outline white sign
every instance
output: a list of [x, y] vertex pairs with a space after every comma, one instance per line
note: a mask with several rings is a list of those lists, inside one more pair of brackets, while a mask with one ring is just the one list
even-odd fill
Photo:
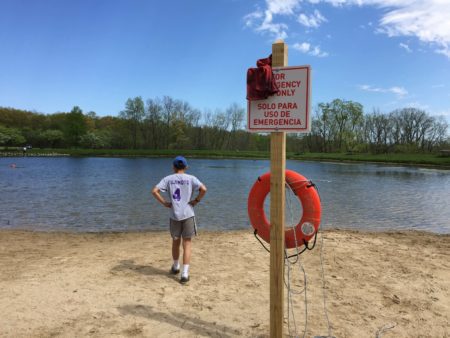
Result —
[[248, 130], [258, 132], [282, 131], [291, 132], [308, 132], [311, 130], [310, 113], [310, 85], [311, 73], [310, 66], [295, 66], [293, 67], [285, 67], [273, 68], [273, 75], [279, 90], [277, 94], [271, 96], [267, 99], [261, 100], [248, 100]]

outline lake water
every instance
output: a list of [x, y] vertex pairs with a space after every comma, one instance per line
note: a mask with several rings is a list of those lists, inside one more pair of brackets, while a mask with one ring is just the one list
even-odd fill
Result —
[[[0, 229], [29, 229], [47, 231], [59, 230], [68, 231], [127, 231], [168, 229], [168, 211], [153, 199], [150, 190], [164, 176], [171, 173], [171, 159], [127, 158], [40, 158], [27, 157], [23, 158], [0, 158]], [[450, 171], [408, 167], [368, 164], [351, 164], [287, 161], [287, 168], [299, 172], [317, 184], [322, 202], [322, 227], [380, 230], [401, 230], [408, 229], [425, 230], [437, 233], [450, 233]], [[197, 176], [208, 188], [208, 193], [196, 209], [200, 229], [216, 230], [239, 229], [250, 229], [247, 213], [247, 198], [251, 187], [259, 175], [269, 171], [270, 164], [269, 160], [237, 160], [189, 159], [190, 173]], [[302, 210], [294, 197], [287, 195], [289, 208], [286, 219], [289, 224], [295, 224]], [[11, 167], [12, 162], [16, 164], [16, 168]]]

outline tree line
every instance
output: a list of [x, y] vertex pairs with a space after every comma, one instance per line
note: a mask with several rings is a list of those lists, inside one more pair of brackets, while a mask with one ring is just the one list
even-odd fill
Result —
[[401, 153], [418, 152], [432, 152], [449, 146], [448, 124], [444, 118], [432, 116], [422, 109], [410, 108], [397, 109], [389, 113], [382, 113], [378, 110], [364, 114], [362, 105], [356, 102], [336, 99], [329, 103], [319, 103], [315, 111], [315, 116], [312, 122], [312, 132], [307, 137], [309, 150], [321, 152], [340, 151], [349, 151], [373, 153], [382, 153], [397, 152]]
[[[244, 128], [245, 109], [235, 103], [224, 109], [201, 111], [191, 106], [188, 102], [165, 96], [144, 101], [141, 97], [130, 98], [125, 102], [124, 109], [116, 116], [97, 116], [95, 112], [84, 113], [77, 105], [69, 112], [60, 112], [52, 114], [44, 114], [4, 107], [0, 107], [0, 146], [20, 146], [28, 144], [41, 148], [135, 149], [177, 149], [263, 151], [270, 150], [270, 135], [262, 133], [249, 133]], [[296, 152], [368, 152], [372, 153], [391, 152], [432, 152], [449, 146], [448, 125], [444, 119], [432, 116], [423, 110], [412, 108], [399, 109], [388, 113], [381, 113], [378, 109], [365, 115], [362, 105], [356, 102], [336, 99], [331, 102], [318, 104], [314, 110], [311, 133], [305, 134], [287, 134], [287, 151]]]

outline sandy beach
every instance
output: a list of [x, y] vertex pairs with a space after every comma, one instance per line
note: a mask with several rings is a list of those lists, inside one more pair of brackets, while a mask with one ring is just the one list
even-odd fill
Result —
[[[0, 236], [0, 337], [267, 337], [269, 332], [269, 255], [255, 239], [251, 231], [215, 232], [201, 232], [194, 242], [190, 283], [181, 286], [177, 278], [168, 273], [171, 263], [169, 234], [165, 232], [82, 234], [16, 231], [2, 230]], [[326, 307], [333, 335], [337, 337], [450, 337], [450, 236], [418, 232], [372, 233], [328, 229], [318, 240], [315, 248], [302, 254], [300, 260], [307, 277], [307, 337], [326, 336], [329, 332], [325, 315], [321, 271], [321, 255], [325, 278]], [[298, 262], [292, 269], [294, 274], [290, 284], [294, 292], [293, 303], [297, 333], [302, 338], [305, 327], [305, 305], [303, 273]], [[284, 335], [293, 334], [294, 320], [286, 315]]]

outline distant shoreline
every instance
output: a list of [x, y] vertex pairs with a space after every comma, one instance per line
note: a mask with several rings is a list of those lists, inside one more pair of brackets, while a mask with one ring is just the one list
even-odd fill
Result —
[[[221, 151], [199, 150], [145, 150], [91, 149], [33, 149], [28, 151], [24, 154], [20, 151], [10, 151], [6, 150], [0, 151], [0, 157], [90, 157], [157, 158], [171, 157], [181, 154], [191, 158], [218, 159], [244, 159], [251, 160], [270, 159], [270, 153], [263, 151]], [[288, 152], [285, 157], [289, 160], [340, 163], [361, 163], [382, 164], [431, 168], [450, 170], [450, 157], [443, 156], [432, 154], [369, 154], [347, 153], [296, 153]]]

